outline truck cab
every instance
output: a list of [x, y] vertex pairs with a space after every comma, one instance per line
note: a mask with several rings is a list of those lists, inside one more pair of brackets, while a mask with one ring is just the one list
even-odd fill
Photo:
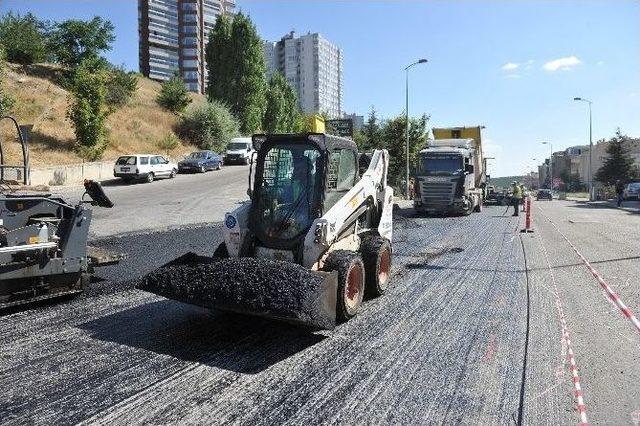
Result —
[[479, 207], [482, 198], [481, 191], [475, 191], [475, 168], [471, 144], [472, 140], [453, 140], [441, 141], [420, 151], [415, 180], [416, 184], [414, 199], [414, 208], [425, 213], [435, 214], [458, 213], [469, 213]]

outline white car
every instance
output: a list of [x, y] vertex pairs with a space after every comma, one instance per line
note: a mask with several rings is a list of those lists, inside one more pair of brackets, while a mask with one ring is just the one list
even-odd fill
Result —
[[178, 166], [174, 163], [166, 159], [162, 155], [148, 154], [133, 154], [119, 157], [114, 166], [114, 176], [123, 179], [124, 181], [143, 180], [147, 182], [151, 182], [155, 179], [160, 178], [174, 178], [178, 170]]
[[234, 163], [239, 164], [249, 164], [253, 153], [255, 152], [252, 145], [252, 139], [249, 137], [240, 137], [238, 138], [233, 138], [230, 142], [227, 150], [224, 155], [224, 164], [230, 164]]

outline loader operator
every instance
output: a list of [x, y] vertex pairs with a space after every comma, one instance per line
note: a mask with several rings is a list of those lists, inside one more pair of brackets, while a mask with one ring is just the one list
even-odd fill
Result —
[[316, 184], [316, 166], [311, 157], [314, 152], [302, 147], [289, 149], [291, 156], [290, 171], [290, 178], [285, 177], [287, 173], [276, 178], [275, 187], [276, 195], [272, 194], [269, 223], [267, 234], [273, 237], [290, 238], [298, 234], [309, 226], [313, 218], [311, 212], [315, 197], [314, 192]]

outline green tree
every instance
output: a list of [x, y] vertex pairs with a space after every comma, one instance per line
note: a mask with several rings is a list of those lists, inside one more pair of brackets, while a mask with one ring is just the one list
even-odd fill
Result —
[[67, 112], [67, 117], [71, 122], [75, 132], [79, 152], [82, 157], [91, 161], [101, 158], [108, 145], [107, 132], [105, 123], [110, 111], [106, 103], [108, 74], [102, 62], [94, 58], [86, 60], [74, 69], [73, 75], [71, 80], [69, 108]]
[[[404, 192], [404, 184], [406, 172], [406, 156], [405, 151], [406, 119], [404, 115], [401, 115], [387, 121], [381, 130], [382, 138], [382, 146], [374, 147], [377, 148], [385, 147], [389, 152], [390, 163], [389, 166], [389, 179], [392, 185], [401, 188]], [[427, 126], [429, 118], [426, 114], [418, 118], [410, 118], [409, 123], [409, 147], [410, 167], [413, 170], [416, 163], [419, 150], [423, 148], [426, 144], [427, 136]]]
[[123, 66], [118, 66], [116, 67], [112, 67], [107, 85], [107, 94], [106, 101], [109, 106], [114, 107], [121, 107], [127, 104], [137, 90], [138, 84], [138, 73], [126, 71]]
[[48, 27], [47, 23], [39, 20], [33, 14], [29, 13], [23, 16], [19, 14], [14, 14], [11, 11], [0, 18], [0, 42], [5, 48], [8, 61], [14, 63], [26, 65], [45, 61], [47, 57], [47, 47], [46, 49]]
[[99, 57], [102, 52], [110, 50], [112, 44], [115, 40], [114, 29], [113, 24], [109, 21], [96, 16], [91, 20], [87, 21], [71, 19], [55, 24], [52, 31], [49, 40], [50, 49], [58, 62], [68, 67], [75, 67], [85, 60]]
[[183, 112], [192, 101], [186, 89], [184, 81], [179, 76], [175, 76], [170, 79], [162, 83], [161, 89], [157, 99], [157, 103], [164, 108], [172, 112], [177, 113]]
[[362, 135], [358, 137], [359, 141], [359, 149], [364, 152], [379, 148], [383, 146], [382, 133], [382, 129], [374, 107], [372, 105], [367, 121], [363, 126], [362, 131]]
[[173, 132], [169, 132], [157, 144], [160, 149], [164, 150], [167, 156], [169, 156], [169, 153], [175, 149], [180, 145], [180, 140]]
[[197, 146], [201, 149], [210, 149], [219, 152], [226, 150], [227, 146], [232, 138], [239, 135], [239, 122], [225, 105], [218, 101], [211, 101], [204, 104], [191, 107], [183, 116], [178, 126], [178, 134], [184, 139]]
[[631, 138], [621, 133], [620, 129], [617, 129], [615, 136], [608, 141], [608, 145], [606, 150], [607, 156], [603, 163], [594, 176], [596, 180], [605, 184], [610, 185], [614, 184], [618, 179], [625, 183], [634, 177], [634, 160], [629, 153], [626, 144]]
[[[263, 43], [259, 36], [255, 27], [250, 18], [240, 12], [234, 17], [230, 30], [230, 37], [223, 21], [226, 18], [219, 18], [217, 26], [219, 31], [214, 30], [210, 37], [207, 52], [211, 60], [208, 64], [210, 82], [209, 95], [209, 100], [218, 100], [229, 106], [232, 112], [240, 121], [240, 129], [243, 134], [249, 134], [255, 132], [261, 126], [266, 106], [266, 94], [267, 90], [266, 71], [263, 48]], [[217, 59], [219, 64], [214, 65]], [[224, 64], [219, 63], [224, 60]]]
[[276, 73], [270, 78], [267, 94], [266, 108], [262, 126], [262, 129], [268, 133], [285, 133], [295, 131], [298, 121], [299, 112], [296, 95], [292, 87], [282, 74]]
[[208, 76], [207, 95], [209, 100], [219, 100], [228, 104], [232, 103], [232, 95], [235, 89], [235, 73], [233, 69], [233, 57], [231, 47], [231, 20], [224, 14], [220, 14], [217, 18], [214, 28], [210, 31], [205, 53], [206, 62], [208, 67]]
[[7, 115], [11, 114], [13, 107], [15, 103], [15, 99], [9, 95], [5, 93], [2, 86], [3, 84], [5, 68], [5, 52], [2, 46], [0, 44], [0, 116]]

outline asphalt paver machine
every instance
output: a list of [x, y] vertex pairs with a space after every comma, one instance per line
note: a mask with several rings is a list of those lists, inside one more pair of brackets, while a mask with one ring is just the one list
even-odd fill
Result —
[[189, 253], [146, 276], [138, 287], [165, 297], [200, 306], [278, 319], [319, 329], [331, 329], [339, 322], [348, 320], [356, 314], [366, 293], [372, 297], [382, 295], [389, 284], [392, 253], [392, 227], [393, 189], [387, 185], [389, 159], [387, 150], [375, 150], [369, 157], [369, 163], [361, 175], [357, 147], [351, 139], [317, 133], [293, 134], [254, 135], [252, 139], [256, 152], [249, 175], [249, 200], [225, 216], [223, 228], [224, 239], [211, 258]]
[[22, 164], [16, 165], [6, 164], [7, 150], [0, 137], [0, 310], [40, 300], [80, 293], [87, 284], [94, 267], [118, 262], [123, 256], [94, 249], [93, 253], [87, 245], [88, 234], [92, 213], [87, 204], [108, 208], [113, 206], [98, 182], [85, 181], [85, 194], [77, 204], [73, 205], [60, 198], [49, 193], [47, 187], [30, 186], [29, 151], [25, 134], [13, 117], [0, 117], [0, 123], [7, 121], [15, 128], [22, 155]]

